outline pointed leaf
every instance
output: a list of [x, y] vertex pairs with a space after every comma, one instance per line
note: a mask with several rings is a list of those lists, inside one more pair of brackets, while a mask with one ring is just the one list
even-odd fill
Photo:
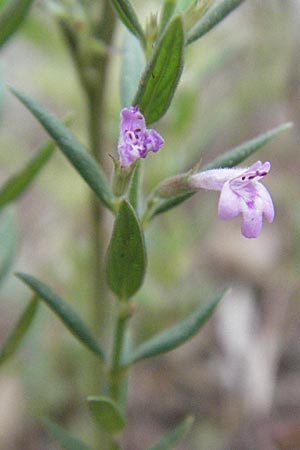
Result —
[[148, 450], [169, 450], [174, 449], [177, 444], [184, 439], [187, 434], [190, 430], [192, 426], [194, 418], [188, 417], [183, 421], [172, 431], [167, 434], [155, 444], [148, 448]]
[[127, 32], [125, 37], [123, 46], [122, 51], [122, 58], [120, 78], [120, 87], [121, 103], [122, 107], [128, 107], [132, 104], [132, 100], [137, 90], [140, 78], [142, 73], [145, 66], [145, 58], [144, 53], [138, 40], [135, 36], [128, 32]]
[[187, 45], [195, 41], [200, 38], [207, 33], [213, 28], [235, 9], [245, 0], [221, 0], [218, 4], [207, 12], [203, 17], [189, 32], [187, 38]]
[[111, 0], [112, 3], [120, 19], [129, 30], [140, 39], [141, 43], [144, 44], [145, 42], [145, 37], [141, 26], [134, 10], [134, 9], [129, 0]]
[[[272, 129], [265, 133], [263, 133], [252, 139], [224, 153], [211, 162], [203, 166], [200, 170], [205, 170], [217, 168], [233, 167], [242, 162], [282, 132], [292, 127], [292, 123], [288, 122]], [[163, 213], [187, 200], [197, 192], [189, 192], [191, 193], [182, 194], [176, 197], [158, 200], [152, 211], [151, 218], [159, 214]]]
[[95, 338], [91, 333], [88, 327], [68, 303], [64, 300], [49, 287], [44, 283], [32, 276], [22, 273], [15, 274], [38, 295], [62, 321], [75, 337], [91, 351], [104, 360], [104, 352], [98, 344]]
[[28, 12], [33, 0], [10, 0], [9, 3], [5, 4], [3, 9], [0, 12], [0, 49], [5, 43], [17, 30], [23, 22]]
[[104, 430], [111, 434], [116, 433], [122, 430], [125, 426], [125, 420], [118, 407], [115, 402], [111, 399], [107, 397], [103, 397], [89, 396], [87, 399], [90, 411], [92, 415], [95, 420], [101, 427]]
[[67, 450], [91, 450], [91, 448], [81, 441], [75, 438], [68, 433], [60, 426], [48, 418], [44, 418], [42, 421], [48, 431], [60, 445], [62, 449]]
[[137, 104], [144, 115], [147, 123], [150, 124], [158, 120], [167, 111], [176, 89], [183, 67], [184, 45], [184, 34], [181, 16], [177, 15], [171, 21], [154, 49], [141, 80], [137, 93], [132, 104]]
[[159, 26], [160, 33], [161, 32], [163, 31], [170, 20], [175, 10], [177, 2], [177, 0], [164, 0], [164, 3], [162, 9], [160, 21]]
[[27, 306], [13, 329], [7, 339], [0, 351], [0, 365], [4, 363], [9, 357], [13, 355], [20, 345], [23, 338], [29, 329], [35, 316], [37, 310], [38, 302], [37, 296], [33, 298]]
[[113, 209], [112, 201], [113, 197], [111, 193], [105, 177], [100, 167], [92, 156], [88, 152], [84, 146], [77, 139], [70, 130], [51, 113], [46, 110], [37, 102], [28, 96], [13, 88], [11, 88], [12, 93], [23, 103], [36, 118], [54, 140], [59, 148], [97, 196], [109, 209]]
[[117, 295], [120, 300], [126, 300], [136, 293], [142, 284], [146, 268], [146, 256], [143, 233], [138, 219], [132, 207], [127, 200], [123, 199], [120, 204], [119, 210], [115, 222], [112, 237], [108, 249], [106, 259], [106, 272], [108, 284], [112, 291]]
[[0, 209], [6, 204], [15, 200], [20, 196], [35, 177], [45, 165], [48, 161], [52, 155], [56, 147], [56, 145], [52, 140], [40, 148], [36, 155], [28, 162], [24, 168], [10, 178], [8, 180], [0, 189]]
[[12, 209], [7, 209], [1, 213], [0, 218], [0, 284], [4, 280], [10, 269], [13, 263], [16, 250], [17, 237], [17, 233], [15, 221], [15, 217], [14, 213]]
[[141, 344], [138, 348], [129, 358], [125, 363], [127, 365], [168, 352], [178, 347], [190, 339], [198, 333], [213, 313], [215, 309], [227, 291], [224, 290], [215, 296], [208, 306], [204, 307], [202, 306], [188, 317], [188, 318], [151, 338], [147, 341]]
[[263, 133], [252, 139], [243, 143], [240, 145], [228, 151], [221, 155], [210, 163], [204, 166], [201, 170], [206, 170], [210, 169], [228, 167], [232, 167], [240, 163], [252, 154], [258, 150], [282, 132], [292, 127], [292, 123], [288, 122], [281, 125], [272, 129], [265, 133]]

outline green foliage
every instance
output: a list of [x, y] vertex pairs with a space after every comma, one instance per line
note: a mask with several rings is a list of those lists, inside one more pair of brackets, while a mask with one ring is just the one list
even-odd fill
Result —
[[6, 2], [0, 11], [0, 49], [7, 41], [19, 28], [22, 24], [28, 12], [33, 0], [10, 0], [8, 3]]
[[147, 449], [150, 450], [169, 450], [174, 449], [177, 444], [182, 441], [190, 430], [192, 426], [194, 420], [192, 417], [188, 417], [183, 421], [173, 430], [167, 434], [156, 443]]
[[49, 307], [61, 320], [76, 338], [92, 352], [98, 356], [101, 360], [105, 359], [103, 350], [101, 348], [87, 326], [69, 304], [44, 283], [32, 276], [22, 273], [17, 273], [16, 275], [44, 301]]
[[87, 399], [90, 411], [97, 424], [104, 430], [109, 433], [112, 434], [120, 432], [125, 426], [125, 420], [118, 407], [115, 402], [111, 399], [107, 397], [103, 397], [89, 396]]
[[37, 309], [38, 304], [38, 300], [35, 295], [23, 312], [21, 316], [13, 329], [7, 339], [0, 351], [0, 365], [7, 361], [16, 351], [19, 347], [21, 343], [23, 338], [29, 329], [35, 316]]
[[0, 284], [2, 283], [9, 271], [12, 265], [16, 251], [17, 233], [15, 222], [15, 217], [13, 209], [7, 209], [0, 214], [0, 244], [1, 248], [0, 257]]
[[60, 426], [48, 418], [44, 418], [43, 423], [49, 432], [59, 444], [63, 450], [91, 450], [91, 448], [81, 441], [75, 438], [68, 433]]
[[124, 24], [132, 33], [138, 37], [142, 44], [145, 44], [145, 37], [141, 26], [134, 10], [134, 9], [129, 0], [111, 0], [111, 4], [112, 3], [120, 19]]
[[163, 5], [162, 8], [159, 26], [160, 33], [164, 31], [165, 28], [171, 19], [176, 8], [177, 0], [165, 0]]
[[188, 317], [188, 318], [151, 338], [147, 341], [141, 344], [133, 354], [129, 356], [127, 361], [125, 361], [125, 365], [133, 364], [133, 363], [168, 352], [178, 347], [186, 342], [198, 333], [208, 320], [227, 291], [224, 290], [215, 296], [211, 302], [205, 307], [202, 306]]
[[146, 255], [143, 232], [134, 210], [127, 200], [123, 199], [120, 204], [106, 258], [106, 272], [108, 284], [112, 291], [117, 295], [120, 300], [126, 300], [135, 294], [142, 284], [146, 268]]
[[140, 82], [138, 90], [134, 99], [133, 104], [137, 104], [144, 115], [148, 125], [160, 119], [167, 110], [173, 97], [183, 68], [184, 46], [184, 34], [181, 16], [177, 15], [171, 21], [155, 47]]
[[18, 173], [11, 177], [0, 189], [0, 209], [7, 204], [17, 199], [24, 191], [48, 161], [52, 155], [56, 147], [55, 143], [53, 141], [49, 141], [49, 142], [42, 146], [34, 157], [27, 163], [25, 167], [21, 169]]
[[209, 10], [189, 32], [187, 38], [187, 45], [197, 40], [207, 33], [232, 12], [236, 8], [245, 0], [221, 0], [215, 7]]
[[145, 65], [145, 58], [144, 53], [141, 47], [140, 43], [136, 37], [130, 33], [126, 33], [122, 50], [122, 60], [120, 78], [120, 89], [121, 103], [122, 107], [129, 107], [132, 103], [132, 101], [137, 90], [139, 81]]
[[97, 196], [109, 209], [113, 209], [113, 197], [110, 190], [102, 170], [95, 160], [88, 152], [84, 146], [77, 139], [70, 130], [51, 113], [44, 108], [37, 102], [28, 96], [13, 88], [11, 88], [12, 93], [21, 101], [36, 118], [54, 140], [59, 148]]
[[272, 129], [265, 133], [261, 134], [254, 138], [226, 152], [222, 155], [217, 158], [210, 163], [204, 166], [201, 170], [206, 170], [210, 169], [228, 167], [232, 167], [240, 163], [252, 154], [258, 150], [282, 132], [292, 127], [292, 124], [288, 122], [281, 125]]

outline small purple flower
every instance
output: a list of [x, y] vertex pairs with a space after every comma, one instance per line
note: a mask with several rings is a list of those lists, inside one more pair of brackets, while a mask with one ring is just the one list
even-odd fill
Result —
[[189, 184], [192, 189], [197, 189], [201, 188], [221, 191], [218, 208], [218, 214], [221, 219], [229, 219], [234, 217], [241, 213], [243, 217], [243, 221], [241, 229], [243, 235], [248, 238], [254, 238], [258, 236], [262, 229], [264, 215], [270, 224], [273, 220], [275, 215], [274, 206], [270, 195], [267, 189], [258, 181], [270, 171], [271, 165], [268, 161], [264, 163], [258, 161], [247, 168], [235, 168], [213, 169], [197, 173], [189, 178]]
[[144, 118], [137, 105], [122, 109], [120, 115], [120, 136], [118, 144], [118, 149], [120, 161], [122, 167], [128, 167], [134, 160], [141, 158], [145, 158], [149, 151], [157, 152], [164, 143], [164, 139], [153, 129], [147, 129]]

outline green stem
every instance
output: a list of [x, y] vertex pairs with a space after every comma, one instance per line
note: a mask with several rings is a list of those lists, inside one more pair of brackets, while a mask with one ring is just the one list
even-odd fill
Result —
[[131, 314], [130, 311], [130, 306], [127, 302], [126, 304], [119, 304], [119, 310], [115, 330], [113, 349], [112, 360], [110, 374], [109, 392], [111, 397], [118, 403], [123, 406], [125, 402], [126, 384], [127, 373], [121, 366], [123, 352], [124, 350], [126, 329], [129, 318]]

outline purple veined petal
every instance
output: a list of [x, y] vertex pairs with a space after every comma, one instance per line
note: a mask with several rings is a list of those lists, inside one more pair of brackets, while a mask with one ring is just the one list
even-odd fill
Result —
[[137, 106], [133, 106], [131, 107], [122, 109], [120, 115], [120, 125], [121, 133], [123, 133], [129, 130], [132, 131], [139, 130], [143, 131], [147, 128], [146, 127], [145, 121], [143, 116], [139, 111]]
[[257, 163], [252, 164], [249, 168], [245, 169], [242, 173], [235, 177], [231, 180], [231, 184], [234, 189], [244, 189], [245, 186], [253, 183], [254, 182], [258, 181], [263, 177], [267, 175], [271, 167], [271, 163], [267, 160], [264, 164], [260, 161], [255, 162]]
[[122, 167], [127, 167], [134, 161], [139, 158], [145, 158], [149, 151], [157, 152], [163, 144], [164, 142], [163, 138], [153, 129], [146, 129], [145, 119], [141, 112], [139, 111], [138, 106], [130, 106], [132, 107], [122, 109], [120, 115], [121, 119], [120, 124], [120, 136], [118, 144], [119, 160]]
[[259, 183], [257, 183], [257, 188], [256, 186], [258, 196], [261, 198], [263, 206], [262, 211], [269, 223], [272, 223], [274, 219], [275, 215], [275, 211], [273, 202], [270, 194], [267, 189], [263, 184]]
[[241, 229], [242, 234], [247, 238], [255, 238], [261, 233], [263, 222], [263, 212], [260, 210], [256, 208], [247, 208], [243, 213], [243, 221]]
[[151, 148], [150, 150], [154, 152], [157, 152], [164, 143], [164, 140], [160, 134], [153, 129], [148, 129], [147, 132], [147, 145], [149, 141], [150, 146], [151, 144]]
[[227, 181], [223, 186], [220, 196], [219, 200], [218, 209], [218, 216], [222, 219], [229, 219], [237, 216], [242, 210], [241, 201], [243, 200], [234, 192], [233, 192], [230, 186], [230, 181]]
[[123, 143], [118, 145], [119, 154], [120, 156], [120, 160], [121, 166], [126, 167], [128, 166], [134, 161], [140, 157], [140, 153], [136, 147], [125, 143]]

